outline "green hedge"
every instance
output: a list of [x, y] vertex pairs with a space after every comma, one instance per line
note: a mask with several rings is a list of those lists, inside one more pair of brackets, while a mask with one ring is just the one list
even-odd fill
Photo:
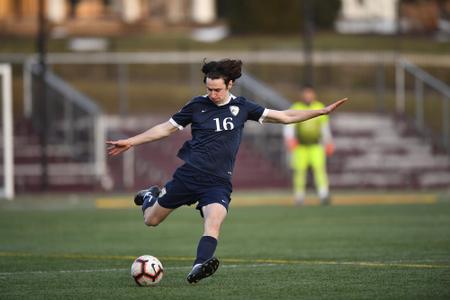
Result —
[[[282, 0], [272, 1], [250, 0], [218, 0], [218, 10], [219, 16], [227, 21], [230, 26], [232, 32], [238, 34], [253, 34], [276, 33], [293, 33], [300, 32], [303, 26], [303, 22], [304, 0]], [[311, 2], [315, 27], [321, 29], [328, 29], [332, 28], [341, 6], [341, 0], [309, 0]]]

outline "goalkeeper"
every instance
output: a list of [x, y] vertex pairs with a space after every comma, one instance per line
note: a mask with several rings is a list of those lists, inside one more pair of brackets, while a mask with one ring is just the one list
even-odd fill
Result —
[[[334, 151], [334, 147], [329, 122], [329, 117], [324, 115], [304, 122], [285, 126], [284, 135], [286, 145], [291, 155], [290, 163], [293, 170], [293, 186], [295, 201], [296, 205], [303, 205], [306, 193], [307, 170], [310, 166], [314, 176], [315, 185], [321, 204], [325, 205], [330, 203], [329, 183], [326, 168], [326, 156], [331, 156]], [[323, 104], [316, 100], [316, 94], [313, 86], [305, 86], [301, 92], [301, 101], [297, 101], [292, 105], [291, 109], [296, 110], [312, 110], [325, 108]]]

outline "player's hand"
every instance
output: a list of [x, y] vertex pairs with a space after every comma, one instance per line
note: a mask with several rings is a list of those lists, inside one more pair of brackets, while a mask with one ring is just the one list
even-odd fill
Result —
[[332, 112], [338, 107], [344, 103], [349, 99], [347, 98], [343, 98], [329, 105], [324, 108], [324, 114], [328, 114]]
[[115, 141], [107, 141], [106, 144], [110, 146], [107, 149], [109, 155], [114, 156], [122, 153], [129, 149], [133, 146], [131, 143], [126, 140], [119, 140]]

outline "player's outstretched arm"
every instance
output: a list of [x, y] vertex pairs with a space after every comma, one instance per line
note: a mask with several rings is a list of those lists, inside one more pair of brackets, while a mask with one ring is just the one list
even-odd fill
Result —
[[345, 98], [337, 101], [329, 105], [322, 109], [314, 110], [286, 110], [282, 111], [274, 110], [269, 110], [268, 115], [264, 118], [264, 122], [274, 123], [278, 123], [287, 124], [296, 123], [308, 120], [318, 116], [330, 114], [332, 112], [338, 107], [344, 103], [349, 99]]
[[168, 121], [163, 123], [162, 123], [155, 126], [142, 133], [127, 139], [112, 141], [107, 141], [106, 144], [109, 145], [108, 149], [108, 154], [114, 156], [122, 153], [134, 146], [141, 144], [158, 140], [168, 136], [179, 129], [173, 125]]

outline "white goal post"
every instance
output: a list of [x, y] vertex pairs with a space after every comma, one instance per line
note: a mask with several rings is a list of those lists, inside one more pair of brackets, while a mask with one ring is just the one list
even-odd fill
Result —
[[3, 181], [0, 187], [0, 199], [5, 199], [12, 200], [14, 197], [14, 182], [13, 149], [13, 126], [12, 121], [13, 117], [12, 104], [12, 76], [11, 65], [7, 64], [0, 64], [1, 95], [2, 107], [2, 127], [3, 159]]

